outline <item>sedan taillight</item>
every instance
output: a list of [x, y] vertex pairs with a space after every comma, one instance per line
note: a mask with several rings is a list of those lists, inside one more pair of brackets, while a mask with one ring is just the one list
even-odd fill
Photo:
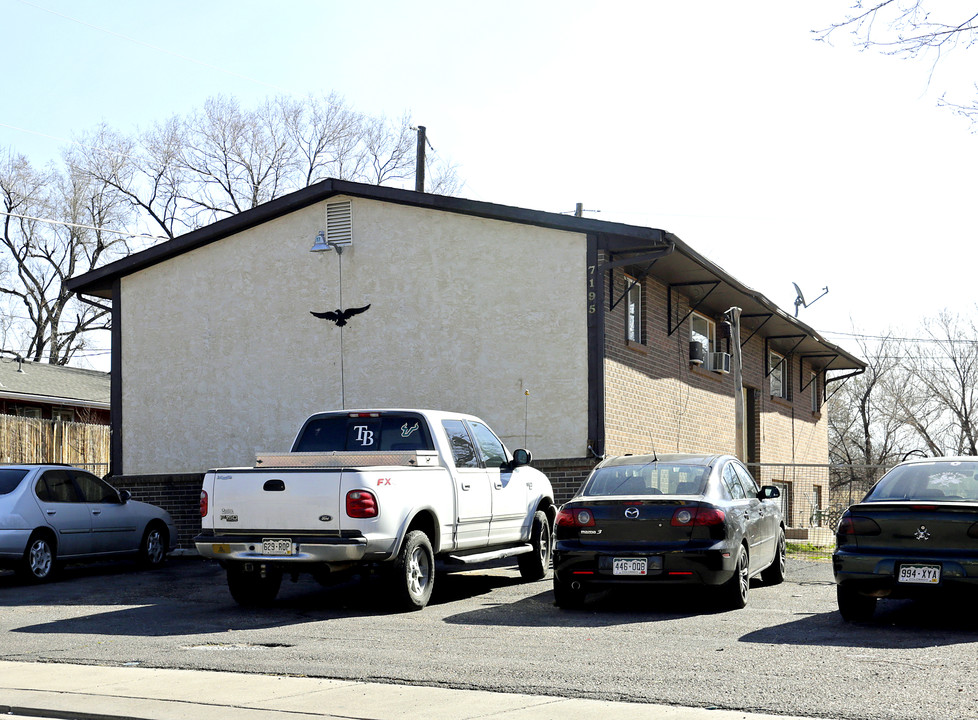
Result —
[[841, 518], [837, 531], [837, 536], [873, 536], [880, 535], [882, 531], [879, 525], [873, 520], [867, 517], [846, 515]]
[[674, 513], [670, 524], [675, 527], [706, 526], [715, 526], [722, 525], [725, 521], [725, 514], [723, 510], [709, 506], [701, 506], [697, 507], [685, 507], [677, 509]]
[[346, 498], [346, 512], [349, 517], [362, 519], [378, 517], [379, 511], [376, 498], [371, 492], [364, 490], [354, 490], [347, 493]]
[[572, 508], [570, 509], [561, 509], [558, 514], [554, 524], [558, 527], [590, 527], [595, 525], [592, 512], [586, 508]]
[[202, 518], [207, 516], [208, 512], [208, 495], [206, 491], [202, 490], [200, 495], [200, 499], [199, 503], [200, 514]]

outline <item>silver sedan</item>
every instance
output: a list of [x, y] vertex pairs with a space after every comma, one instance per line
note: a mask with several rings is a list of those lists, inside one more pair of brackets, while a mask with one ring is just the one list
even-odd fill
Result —
[[88, 561], [120, 556], [133, 556], [146, 566], [160, 565], [177, 542], [177, 530], [169, 514], [157, 506], [132, 500], [129, 491], [119, 491], [95, 475], [80, 469], [63, 465], [2, 465], [0, 469], [0, 566], [13, 568], [32, 581], [48, 580], [63, 562]]

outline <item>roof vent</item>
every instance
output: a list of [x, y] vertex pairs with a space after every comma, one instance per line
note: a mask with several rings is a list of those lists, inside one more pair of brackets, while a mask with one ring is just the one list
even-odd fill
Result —
[[326, 208], [326, 241], [331, 247], [346, 246], [351, 246], [353, 241], [352, 234], [352, 201], [348, 200], [339, 202], [327, 203]]

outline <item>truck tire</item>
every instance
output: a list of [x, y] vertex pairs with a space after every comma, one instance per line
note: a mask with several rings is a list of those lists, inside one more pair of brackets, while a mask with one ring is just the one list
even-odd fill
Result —
[[546, 513], [542, 511], [537, 511], [534, 516], [531, 532], [530, 541], [534, 552], [518, 555], [518, 562], [520, 573], [523, 580], [528, 581], [536, 581], [545, 578], [549, 570], [552, 551], [552, 537], [549, 519]]
[[264, 607], [269, 605], [275, 600], [281, 584], [282, 576], [281, 572], [273, 568], [266, 568], [263, 572], [259, 570], [246, 571], [242, 568], [230, 564], [227, 569], [227, 580], [230, 593], [235, 601], [243, 607]]
[[434, 555], [428, 536], [423, 531], [415, 530], [408, 533], [404, 540], [401, 550], [395, 561], [393, 571], [393, 591], [399, 607], [409, 610], [418, 610], [424, 608], [429, 601], [432, 593], [435, 575]]

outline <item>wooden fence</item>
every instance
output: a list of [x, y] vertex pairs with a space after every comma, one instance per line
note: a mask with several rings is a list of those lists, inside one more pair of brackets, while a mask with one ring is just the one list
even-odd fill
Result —
[[88, 469], [99, 476], [108, 471], [110, 454], [110, 426], [105, 425], [45, 420], [5, 415], [0, 415], [0, 463], [67, 463]]

